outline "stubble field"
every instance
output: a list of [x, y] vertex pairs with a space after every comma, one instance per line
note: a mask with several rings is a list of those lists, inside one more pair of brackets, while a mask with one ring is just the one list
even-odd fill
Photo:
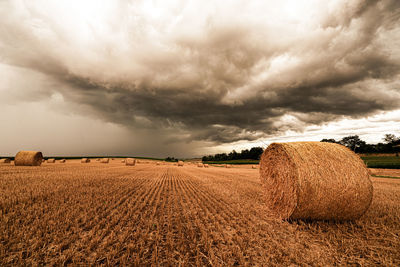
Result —
[[[259, 179], [258, 169], [244, 166], [228, 169], [219, 167], [199, 168], [194, 165], [176, 166], [141, 163], [133, 167], [126, 166], [118, 161], [112, 161], [108, 164], [96, 163], [82, 164], [77, 161], [70, 161], [65, 164], [45, 164], [40, 167], [18, 167], [7, 164], [0, 165], [0, 266], [23, 265], [114, 265], [201, 266], [227, 266], [316, 265], [320, 266], [335, 265], [400, 265], [400, 179], [373, 178], [374, 194], [372, 205], [365, 215], [357, 221], [338, 223], [334, 222], [284, 221], [273, 218], [264, 204], [262, 188]], [[392, 176], [400, 176], [400, 172], [393, 171]]]

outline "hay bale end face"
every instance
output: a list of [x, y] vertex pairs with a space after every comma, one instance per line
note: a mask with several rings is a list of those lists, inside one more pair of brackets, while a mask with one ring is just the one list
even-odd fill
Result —
[[100, 162], [103, 163], [109, 163], [109, 158], [102, 158]]
[[135, 166], [136, 162], [136, 160], [132, 158], [127, 158], [125, 162], [125, 165], [128, 166]]
[[82, 158], [81, 161], [81, 163], [90, 163], [90, 159], [86, 158]]
[[184, 166], [184, 162], [182, 161], [178, 161], [178, 166]]
[[43, 158], [43, 156], [41, 152], [37, 151], [20, 151], [16, 154], [14, 162], [15, 167], [16, 166], [40, 166], [42, 162]]
[[260, 178], [264, 188], [266, 203], [271, 210], [278, 216], [284, 219], [340, 220], [348, 220], [357, 219], [366, 212], [372, 202], [373, 187], [365, 164], [357, 155], [342, 145], [322, 142], [295, 142], [291, 143], [273, 143], [263, 152], [260, 162]]
[[2, 158], [4, 159], [0, 159], [0, 163], [11, 163], [11, 160], [8, 158]]

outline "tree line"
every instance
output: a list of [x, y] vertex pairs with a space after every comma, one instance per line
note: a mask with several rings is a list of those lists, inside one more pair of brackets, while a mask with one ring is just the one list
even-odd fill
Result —
[[400, 147], [398, 147], [400, 144], [400, 137], [398, 137], [393, 134], [385, 134], [382, 142], [375, 144], [368, 144], [364, 141], [360, 139], [358, 135], [349, 136], [345, 137], [338, 141], [334, 139], [322, 139], [321, 142], [326, 142], [337, 143], [345, 146], [357, 153], [397, 153], [400, 151]]
[[[357, 135], [346, 136], [339, 140], [331, 139], [322, 139], [321, 142], [327, 142], [340, 144], [345, 146], [357, 153], [396, 153], [400, 152], [400, 137], [398, 137], [393, 134], [385, 134], [383, 141], [377, 144], [368, 144], [364, 141]], [[221, 153], [213, 155], [203, 156], [202, 159], [204, 161], [222, 161], [242, 159], [252, 159], [259, 160], [263, 151], [263, 147], [254, 147], [249, 150], [245, 149], [240, 152], [233, 151], [229, 153]]]
[[229, 160], [248, 159], [253, 159], [258, 160], [263, 152], [263, 148], [261, 147], [254, 147], [249, 150], [247, 149], [240, 151], [242, 152], [237, 152], [234, 150], [231, 152], [227, 154], [228, 153], [222, 153], [213, 155], [203, 156], [202, 159], [204, 161], [225, 161]]

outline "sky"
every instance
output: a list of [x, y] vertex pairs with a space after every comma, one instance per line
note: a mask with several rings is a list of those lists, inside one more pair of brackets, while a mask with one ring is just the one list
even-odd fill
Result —
[[385, 133], [400, 134], [400, 0], [369, 1], [353, 0], [297, 0], [267, 1], [230, 0], [224, 1], [156, 0], [88, 0], [84, 1], [66, 0], [55, 1], [45, 0], [3, 0], [0, 6], [0, 155], [14, 155], [20, 150], [41, 150], [45, 155], [120, 155], [166, 157], [193, 157], [260, 146], [265, 147], [272, 142], [318, 141], [324, 138], [340, 138], [356, 134], [369, 143], [381, 142]]

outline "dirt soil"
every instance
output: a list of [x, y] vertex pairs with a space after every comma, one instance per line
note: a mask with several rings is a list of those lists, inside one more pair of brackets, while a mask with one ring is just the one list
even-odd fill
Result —
[[70, 265], [193, 266], [278, 266], [299, 265], [304, 266], [367, 265], [400, 266], [400, 179], [372, 178], [374, 186], [374, 197], [370, 209], [359, 220], [351, 222], [297, 221], [282, 221], [273, 217], [265, 206], [257, 169], [241, 167], [228, 169], [219, 167], [199, 168], [195, 165], [175, 166], [171, 164], [157, 165], [153, 162], [140, 163], [135, 166], [126, 166], [117, 159], [106, 165], [95, 161], [83, 165], [78, 160], [65, 163], [45, 164], [39, 167], [18, 167], [8, 164], [0, 164], [0, 266], [53, 265]]

